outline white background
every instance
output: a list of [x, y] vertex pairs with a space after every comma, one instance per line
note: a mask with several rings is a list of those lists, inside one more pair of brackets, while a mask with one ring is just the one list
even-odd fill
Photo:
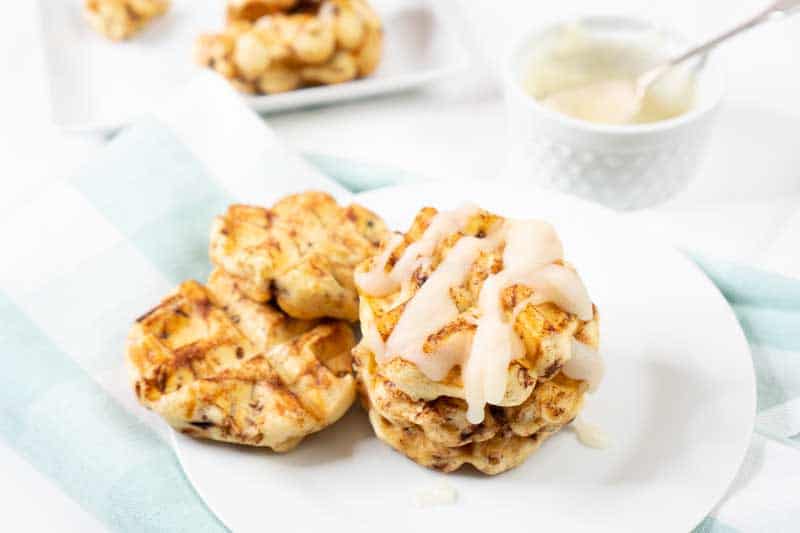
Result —
[[[525, 26], [575, 13], [629, 13], [648, 16], [684, 30], [685, 34], [703, 35], [732, 23], [766, 3], [753, 0], [655, 1], [618, 0], [545, 2], [541, 1], [438, 0], [440, 4], [458, 6], [463, 25], [474, 29], [464, 40], [481, 53], [478, 66], [465, 76], [424, 90], [333, 107], [269, 117], [268, 121], [293, 148], [305, 152], [324, 153], [390, 167], [398, 167], [433, 179], [492, 178], [506, 160], [505, 120], [499, 88], [489, 73], [507, 38]], [[796, 245], [800, 230], [800, 17], [753, 31], [718, 52], [728, 65], [730, 86], [706, 166], [690, 189], [667, 205], [633, 217], [652, 225], [654, 231], [675, 243], [723, 257], [799, 272]], [[51, 126], [42, 52], [39, 46], [37, 1], [5, 2], [0, 24], [0, 149], [2, 191], [0, 209], [11, 212], [20, 201], [33, 196], [50, 180], [68, 176], [104, 144], [102, 136], [64, 134]], [[91, 531], [101, 526], [0, 441], [0, 499], [3, 503], [4, 526], [11, 530], [60, 530]], [[790, 450], [756, 437], [754, 444], [763, 458], [751, 486], [769, 486], [772, 474], [786, 470]], [[736, 504], [745, 518], [769, 511], [769, 503], [756, 500]]]

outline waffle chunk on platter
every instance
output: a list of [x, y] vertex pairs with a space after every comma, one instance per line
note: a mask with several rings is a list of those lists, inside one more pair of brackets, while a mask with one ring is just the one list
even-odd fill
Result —
[[271, 94], [289, 91], [307, 86], [336, 84], [373, 74], [380, 61], [383, 41], [381, 20], [365, 0], [231, 0], [228, 5], [228, 19], [226, 27], [220, 32], [200, 36], [196, 42], [195, 59], [199, 64], [211, 68], [223, 76], [242, 92], [254, 94]]
[[92, 27], [99, 33], [112, 40], [117, 41], [127, 39], [135, 35], [155, 18], [164, 14], [168, 9], [170, 4], [169, 0], [85, 0], [84, 7], [84, 15]]

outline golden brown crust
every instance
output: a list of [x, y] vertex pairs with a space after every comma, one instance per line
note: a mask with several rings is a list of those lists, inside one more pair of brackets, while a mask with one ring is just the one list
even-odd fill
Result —
[[235, 22], [242, 21], [251, 23], [256, 21], [266, 15], [285, 12], [294, 8], [300, 3], [300, 0], [228, 0], [226, 13], [228, 22]]
[[164, 14], [170, 6], [169, 0], [84, 0], [84, 16], [93, 28], [99, 33], [112, 40], [117, 41], [130, 38], [142, 29], [154, 18]]
[[374, 254], [386, 229], [380, 218], [364, 208], [356, 205], [341, 208], [329, 194], [318, 192], [307, 192], [283, 198], [270, 209], [238, 205], [231, 206], [225, 215], [217, 217], [212, 226], [210, 242], [210, 255], [213, 263], [237, 279], [241, 290], [252, 299], [264, 301], [272, 295], [279, 306], [292, 317], [304, 319], [331, 317], [356, 321], [358, 317], [358, 297], [353, 280], [353, 270], [357, 264]]
[[304, 86], [339, 83], [370, 75], [376, 69], [381, 57], [383, 36], [380, 20], [365, 0], [228, 0], [228, 26], [220, 33], [201, 36], [196, 43], [195, 58], [199, 64], [212, 68], [229, 80], [241, 91], [253, 94], [271, 94], [293, 90]]
[[531, 394], [522, 404], [511, 407], [487, 406], [483, 423], [471, 425], [466, 418], [467, 404], [462, 400], [444, 396], [429, 401], [415, 400], [401, 391], [381, 373], [383, 367], [377, 365], [371, 352], [360, 345], [354, 351], [354, 364], [363, 403], [378, 437], [394, 448], [420, 464], [447, 472], [455, 470], [467, 462], [486, 474], [497, 474], [521, 464], [525, 458], [535, 451], [543, 440], [572, 421], [581, 409], [587, 387], [585, 383], [570, 379], [560, 373], [551, 380], [538, 384]]
[[[508, 320], [514, 319], [514, 330], [522, 341], [525, 353], [509, 365], [505, 394], [501, 402], [486, 407], [482, 424], [471, 424], [466, 417], [467, 408], [460, 367], [456, 367], [441, 381], [430, 380], [412, 362], [396, 357], [378, 365], [370, 348], [364, 342], [354, 349], [354, 364], [364, 405], [378, 437], [420, 464], [449, 472], [468, 462], [486, 474], [496, 474], [518, 465], [539, 446], [544, 439], [572, 421], [581, 408], [589, 384], [566, 377], [561, 370], [571, 356], [574, 340], [597, 349], [599, 342], [598, 314], [595, 308], [592, 320], [584, 321], [551, 303], [520, 305], [534, 293], [530, 287], [515, 285], [502, 290], [501, 301]], [[460, 238], [466, 235], [482, 238], [503, 222], [502, 217], [480, 210], [468, 220], [462, 232], [445, 236], [417, 270], [410, 281], [393, 293], [379, 297], [361, 293], [362, 330], [376, 330], [384, 342], [392, 334], [408, 302], [436, 269]], [[481, 289], [487, 277], [503, 269], [503, 244], [481, 254], [471, 266], [460, 284], [450, 288], [449, 295], [460, 314], [457, 318], [429, 336], [421, 349], [433, 355], [445, 347], [470, 346], [479, 312], [477, 304]], [[434, 208], [425, 208], [420, 211], [399, 245], [388, 254], [387, 270], [391, 268], [410, 245], [421, 238], [437, 212]], [[357, 271], [364, 272], [375, 267], [373, 259], [360, 264]]]
[[[506, 393], [501, 405], [507, 406], [518, 405], [528, 398], [536, 381], [548, 380], [557, 374], [571, 355], [573, 338], [595, 347], [599, 342], [596, 308], [594, 318], [587, 323], [549, 303], [526, 306], [518, 312], [514, 324], [515, 330], [522, 340], [525, 350], [524, 357], [512, 362], [508, 371]], [[426, 266], [420, 267], [410, 282], [394, 293], [381, 297], [361, 294], [361, 305], [370, 307], [360, 315], [370, 316], [383, 340], [388, 339], [404, 310], [406, 302], [411, 299], [462, 236], [479, 236], [487, 234], [503, 221], [501, 217], [482, 210], [470, 218], [462, 234], [449, 235], [436, 248]], [[423, 346], [425, 353], [434, 353], [445, 344], [457, 342], [468, 346], [474, 331], [474, 318], [478, 313], [476, 306], [482, 285], [488, 276], [502, 270], [502, 246], [495, 250], [481, 254], [471, 267], [461, 284], [450, 288], [450, 296], [461, 314], [457, 319], [431, 335]], [[383, 365], [381, 372], [400, 389], [413, 398], [429, 400], [442, 396], [464, 398], [459, 368], [455, 368], [445, 379], [435, 382], [424, 376], [412, 363], [396, 358]], [[393, 265], [409, 245], [421, 238], [437, 211], [432, 208], [423, 208], [416, 216], [402, 242], [390, 255], [387, 265]], [[502, 302], [508, 317], [519, 304], [532, 295], [532, 289], [516, 284], [502, 292]], [[367, 271], [373, 267], [371, 259], [358, 266], [357, 271]]]
[[391, 423], [374, 410], [368, 412], [373, 429], [378, 437], [397, 451], [404, 454], [410, 459], [423, 466], [447, 473], [457, 470], [465, 464], [470, 464], [484, 474], [493, 475], [501, 473], [519, 465], [538, 448], [541, 442], [551, 435], [554, 431], [544, 430], [528, 437], [522, 437], [514, 435], [497, 435], [485, 441], [469, 444], [459, 447], [447, 447], [436, 443], [427, 438], [421, 430], [414, 426], [399, 426]]
[[277, 451], [288, 451], [307, 435], [320, 430], [339, 419], [354, 401], [355, 383], [350, 371], [350, 351], [356, 341], [348, 324], [338, 321], [321, 322], [292, 319], [268, 304], [252, 302], [238, 289], [236, 280], [217, 269], [211, 276], [207, 287], [193, 281], [185, 282], [155, 308], [137, 320], [129, 335], [126, 358], [135, 393], [141, 403], [159, 414], [177, 430], [196, 437], [271, 448]]

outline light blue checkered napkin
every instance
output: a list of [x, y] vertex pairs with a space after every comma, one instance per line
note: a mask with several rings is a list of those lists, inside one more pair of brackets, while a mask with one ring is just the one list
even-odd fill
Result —
[[[6, 362], [0, 375], [0, 436], [90, 513], [115, 531], [219, 531], [225, 528], [206, 508], [185, 478], [170, 447], [164, 442], [165, 426], [136, 405], [121, 364], [121, 353], [127, 329], [137, 313], [149, 307], [180, 281], [189, 278], [203, 279], [208, 275], [207, 236], [209, 220], [234, 200], [266, 204], [288, 192], [306, 188], [324, 188], [343, 198], [350, 194], [309, 165], [285, 151], [262, 122], [216, 81], [201, 79], [186, 93], [191, 95], [121, 133], [95, 160], [72, 179], [57, 183], [17, 211], [0, 216], [0, 242], [15, 254], [0, 261], [0, 352]], [[753, 345], [759, 388], [759, 432], [798, 447], [798, 403], [800, 399], [800, 283], [747, 269], [704, 260], [699, 263], [718, 284], [736, 310]], [[403, 174], [319, 156], [311, 159], [318, 168], [354, 190], [411, 178]], [[700, 531], [731, 531], [721, 522], [710, 518], [698, 527]], [[283, 180], [265, 181], [264, 175], [287, 177]]]

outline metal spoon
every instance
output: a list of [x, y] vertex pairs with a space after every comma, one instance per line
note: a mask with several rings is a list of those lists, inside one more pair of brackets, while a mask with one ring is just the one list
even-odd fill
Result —
[[751, 28], [778, 17], [788, 16], [800, 9], [800, 0], [776, 0], [760, 12], [729, 30], [670, 59], [646, 71], [634, 79], [624, 79], [604, 81], [557, 93], [545, 99], [542, 104], [553, 109], [575, 117], [591, 121], [612, 124], [623, 124], [631, 122], [641, 109], [648, 90], [670, 69], [693, 57], [706, 53], [721, 43]]

